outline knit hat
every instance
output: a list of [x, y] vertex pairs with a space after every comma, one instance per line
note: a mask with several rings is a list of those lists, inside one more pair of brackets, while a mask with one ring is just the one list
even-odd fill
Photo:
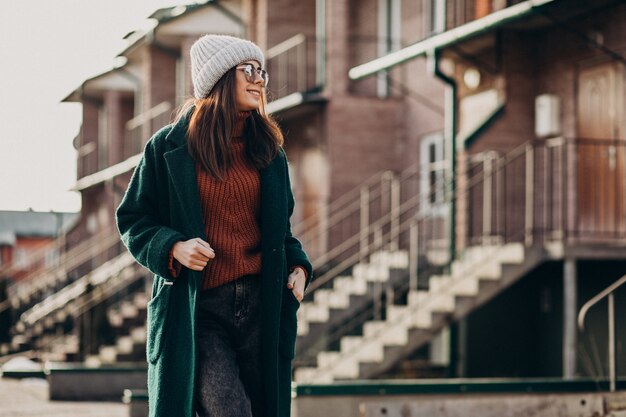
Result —
[[199, 38], [190, 48], [192, 81], [194, 88], [194, 95], [197, 99], [206, 98], [219, 79], [232, 68], [245, 61], [252, 60], [258, 61], [263, 68], [264, 64], [264, 57], [262, 51], [257, 45], [250, 41], [230, 36], [209, 34]]

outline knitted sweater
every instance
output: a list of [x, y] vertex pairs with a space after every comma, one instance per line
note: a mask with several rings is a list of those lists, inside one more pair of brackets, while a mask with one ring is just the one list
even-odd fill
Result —
[[[261, 270], [261, 236], [259, 223], [260, 217], [260, 176], [258, 170], [248, 164], [245, 155], [245, 144], [242, 138], [243, 126], [249, 112], [242, 112], [238, 116], [232, 141], [232, 165], [221, 182], [214, 178], [196, 162], [196, 174], [205, 225], [206, 239], [215, 253], [215, 258], [209, 261], [203, 272], [202, 289], [213, 288], [234, 280], [245, 275], [259, 274]], [[171, 272], [174, 277], [179, 274], [181, 265], [173, 257], [173, 253], [170, 253]]]
[[[247, 275], [261, 274], [260, 189], [260, 172], [249, 164], [245, 155], [245, 144], [242, 137], [245, 120], [250, 114], [249, 112], [239, 112], [234, 130], [232, 141], [232, 165], [222, 181], [216, 180], [196, 162], [196, 174], [205, 226], [207, 241], [216, 254], [215, 258], [209, 261], [203, 271], [202, 290], [214, 288]], [[169, 271], [176, 278], [179, 274], [182, 266], [173, 256], [173, 250], [170, 250]], [[309, 277], [305, 267], [299, 266], [304, 271], [307, 282]], [[296, 265], [289, 270], [295, 270]]]

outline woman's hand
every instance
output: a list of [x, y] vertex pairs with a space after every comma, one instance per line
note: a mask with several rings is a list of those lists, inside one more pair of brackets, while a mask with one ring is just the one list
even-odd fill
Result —
[[301, 302], [303, 298], [304, 294], [305, 285], [306, 279], [306, 274], [304, 270], [300, 267], [296, 267], [291, 273], [288, 277], [287, 284], [287, 288], [291, 290], [298, 301]]
[[173, 249], [173, 257], [184, 266], [192, 270], [201, 271], [205, 268], [209, 260], [215, 258], [215, 253], [208, 243], [199, 238], [196, 238], [185, 241], [180, 241], [174, 244]]

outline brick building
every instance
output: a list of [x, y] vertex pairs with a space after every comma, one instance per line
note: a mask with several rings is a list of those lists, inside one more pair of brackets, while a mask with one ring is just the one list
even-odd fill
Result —
[[[146, 33], [132, 32], [115, 68], [85, 81], [64, 100], [83, 103], [83, 122], [75, 143], [79, 157], [76, 188], [83, 200], [79, 223], [67, 237], [70, 246], [91, 251], [92, 256], [72, 264], [74, 279], [103, 275], [88, 282], [108, 288], [107, 308], [142, 291], [148, 276], [127, 258], [115, 234], [113, 214], [146, 141], [153, 132], [170, 121], [178, 105], [191, 95], [188, 48], [199, 35], [209, 32], [249, 37], [266, 51], [271, 111], [283, 127], [297, 205], [292, 224], [314, 260], [317, 277], [300, 309], [295, 379], [302, 384], [361, 378], [446, 376], [473, 377], [600, 377], [603, 370], [589, 364], [590, 349], [606, 352], [606, 315], [596, 308], [586, 322], [594, 333], [579, 333], [574, 319], [583, 303], [626, 272], [624, 250], [626, 240], [624, 175], [624, 5], [615, 1], [395, 0], [235, 0], [199, 3], [157, 10], [152, 16], [156, 25]], [[99, 354], [102, 360], [140, 359], [145, 301], [134, 299], [141, 307], [132, 329], [124, 329], [124, 342], [103, 355], [103, 341], [83, 336], [82, 357]], [[618, 333], [617, 354], [622, 354], [624, 334]], [[619, 312], [623, 312], [623, 294], [617, 293]], [[60, 310], [60, 300], [48, 312]], [[44, 317], [32, 314], [32, 324]]]
[[63, 247], [56, 247], [57, 239], [63, 236], [73, 225], [77, 218], [77, 213], [45, 212], [38, 212], [32, 211], [0, 211], [0, 269], [3, 278], [10, 279], [13, 283], [18, 282], [27, 275], [35, 272], [39, 269], [53, 265], [57, 262]]

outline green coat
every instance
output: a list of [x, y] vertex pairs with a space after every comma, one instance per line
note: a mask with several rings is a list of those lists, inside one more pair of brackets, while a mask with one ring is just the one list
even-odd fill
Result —
[[[117, 211], [117, 224], [124, 243], [138, 262], [155, 274], [152, 297], [148, 305], [147, 336], [148, 388], [151, 417], [195, 417], [194, 404], [194, 379], [196, 363], [195, 334], [195, 319], [196, 301], [202, 273], [185, 268], [178, 278], [171, 278], [168, 269], [169, 252], [176, 241], [199, 237], [206, 240], [194, 163], [187, 150], [185, 134], [190, 112], [181, 120], [158, 131], [146, 145], [143, 157], [134, 172], [125, 195]], [[294, 202], [290, 184], [286, 157], [282, 148], [280, 153], [261, 173], [262, 296], [263, 360], [264, 382], [268, 417], [288, 417], [290, 413], [291, 389], [291, 363], [294, 357], [296, 333], [296, 314], [299, 304], [285, 284], [289, 268], [300, 264], [307, 269], [308, 276], [312, 277], [311, 265], [298, 240], [292, 236], [289, 218], [293, 212]]]

